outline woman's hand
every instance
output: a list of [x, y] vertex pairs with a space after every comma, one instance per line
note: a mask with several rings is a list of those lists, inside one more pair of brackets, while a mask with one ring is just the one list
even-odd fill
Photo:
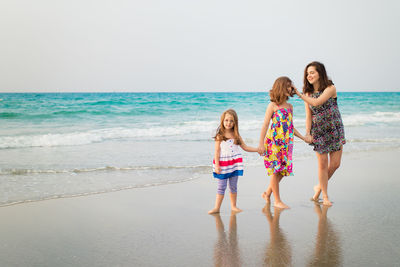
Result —
[[309, 134], [308, 133], [305, 137], [305, 140], [304, 141], [309, 144], [312, 143], [314, 142], [312, 141], [314, 141], [312, 136]]
[[292, 87], [295, 92], [295, 94], [301, 98], [301, 94], [302, 95], [293, 84]]

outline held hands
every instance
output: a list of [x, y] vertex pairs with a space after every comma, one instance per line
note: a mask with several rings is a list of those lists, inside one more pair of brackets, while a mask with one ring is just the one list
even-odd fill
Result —
[[309, 134], [307, 134], [304, 139], [305, 142], [309, 144], [312, 143], [314, 142], [312, 141], [314, 141], [312, 136]]
[[264, 146], [260, 146], [256, 149], [259, 151], [257, 151], [261, 157], [262, 156], [266, 153], [265, 147]]

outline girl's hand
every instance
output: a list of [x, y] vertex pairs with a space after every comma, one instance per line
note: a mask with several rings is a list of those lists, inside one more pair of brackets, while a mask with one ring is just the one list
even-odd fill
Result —
[[257, 150], [258, 150], [259, 155], [262, 156], [264, 154], [265, 154], [266, 151], [264, 146], [259, 146]]
[[215, 171], [218, 175], [219, 174], [221, 173], [221, 169], [220, 166], [215, 166]]
[[309, 144], [313, 142], [313, 137], [311, 135], [307, 134], [305, 137], [305, 140], [304, 141]]

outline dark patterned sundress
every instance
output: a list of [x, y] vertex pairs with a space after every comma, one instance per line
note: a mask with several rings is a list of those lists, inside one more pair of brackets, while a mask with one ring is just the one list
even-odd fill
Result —
[[[329, 98], [325, 103], [319, 106], [310, 106], [312, 112], [312, 116], [311, 135], [313, 136], [314, 142], [309, 145], [314, 145], [314, 151], [315, 151], [321, 154], [328, 153], [340, 150], [342, 146], [346, 143], [343, 123], [342, 122], [341, 115], [338, 108], [337, 102], [337, 98]], [[314, 98], [318, 98], [322, 92], [318, 92], [311, 95]]]

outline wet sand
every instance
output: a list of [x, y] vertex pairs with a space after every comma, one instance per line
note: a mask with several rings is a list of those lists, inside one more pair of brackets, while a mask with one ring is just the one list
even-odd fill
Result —
[[229, 195], [223, 202], [221, 214], [208, 216], [207, 211], [212, 208], [215, 200], [216, 184], [210, 174], [194, 181], [155, 187], [142, 188], [89, 196], [34, 202], [0, 208], [0, 266], [247, 266], [397, 266], [400, 261], [400, 235], [398, 230], [400, 219], [400, 183], [397, 168], [399, 150], [369, 154], [345, 154], [340, 168], [329, 183], [330, 198], [334, 205], [330, 208], [318, 205], [309, 200], [312, 195], [312, 188], [317, 180], [316, 160], [312, 159], [294, 162], [295, 177], [285, 177], [280, 186], [282, 200], [292, 208], [282, 211], [266, 205], [261, 196], [269, 181], [261, 162], [259, 167], [246, 167], [244, 176], [239, 181], [238, 206], [244, 211], [232, 216], [229, 209]]

